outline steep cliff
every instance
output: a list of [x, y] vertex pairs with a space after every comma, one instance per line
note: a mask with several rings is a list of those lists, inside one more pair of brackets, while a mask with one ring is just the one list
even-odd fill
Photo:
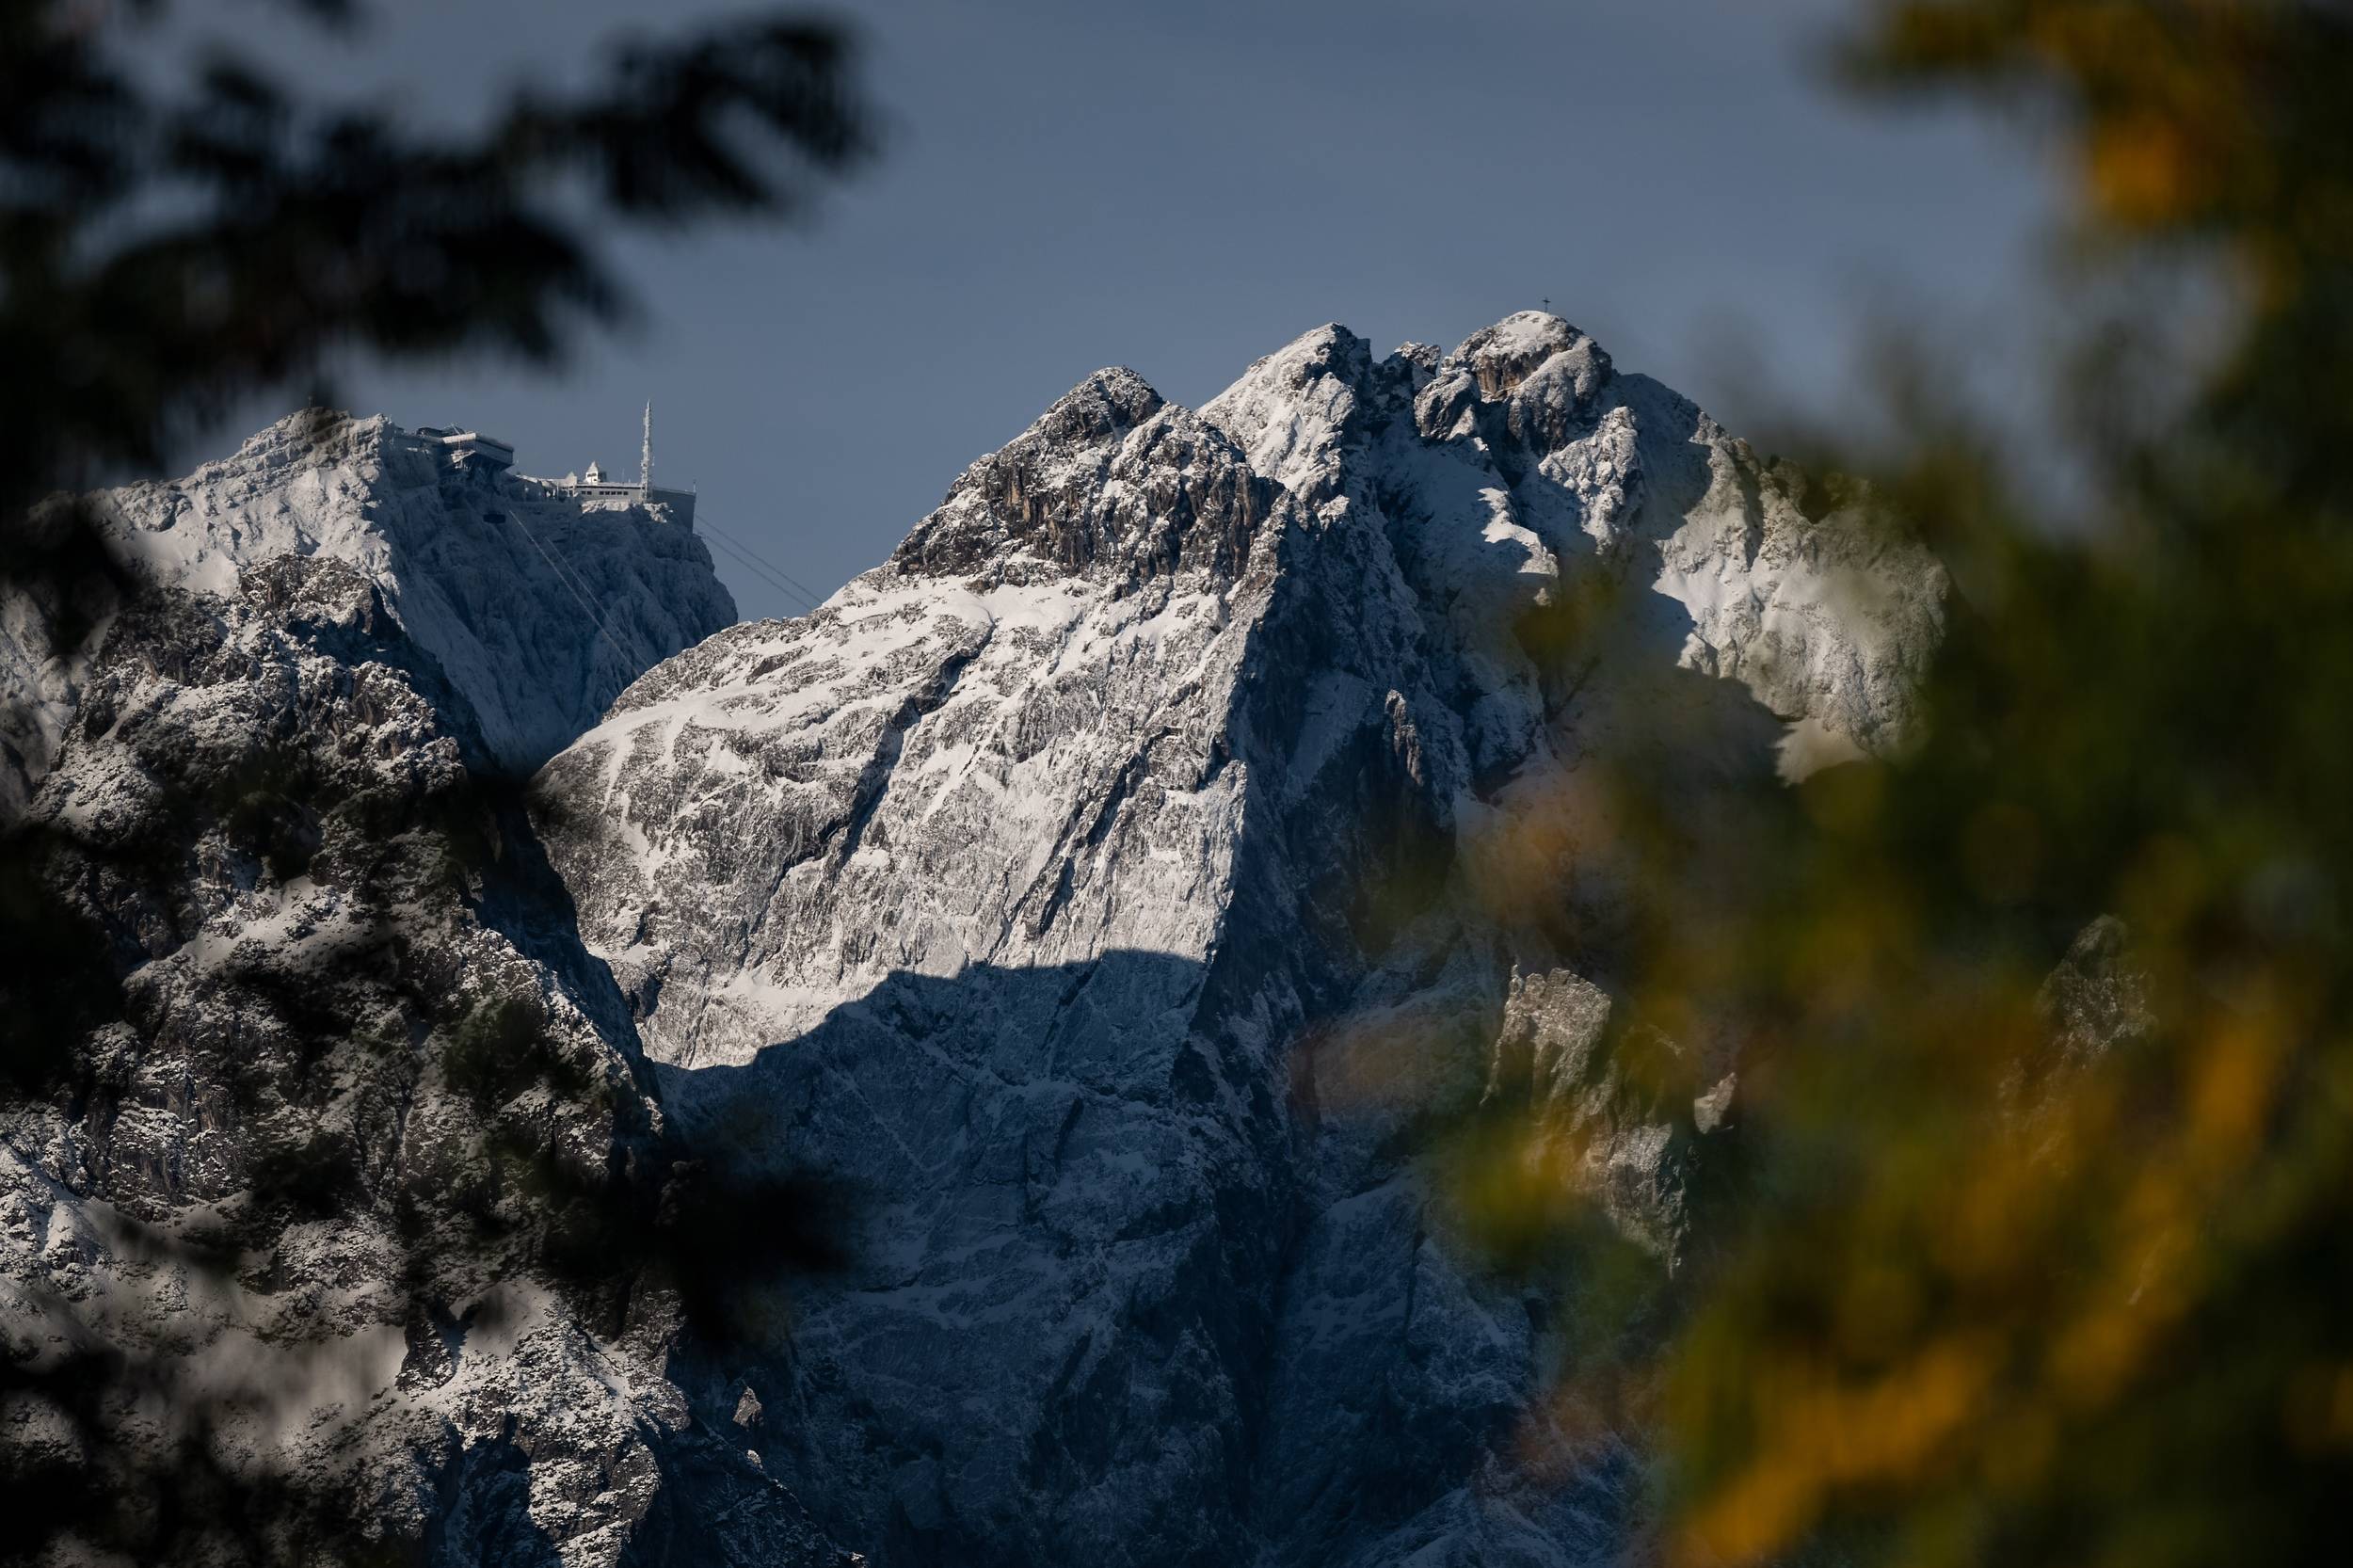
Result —
[[[462, 696], [491, 766], [523, 776], [596, 721], [617, 692], [645, 668], [737, 618], [701, 542], [659, 508], [583, 503], [488, 469], [463, 467], [381, 418], [357, 420], [317, 409], [290, 416], [247, 440], [237, 453], [171, 483], [144, 483], [88, 498], [88, 514], [136, 582], [220, 595], [234, 594], [245, 571], [286, 555], [340, 560], [376, 587], [393, 619]], [[58, 605], [22, 592], [0, 597], [0, 688], [9, 695], [0, 728], [0, 819], [23, 809], [76, 707], [91, 643], [58, 633]]]
[[1582, 1562], [1628, 1539], [1634, 1461], [1606, 1433], [1540, 1481], [1526, 1460], [1547, 1426], [1529, 1400], [1566, 1336], [1551, 1303], [1481, 1271], [1433, 1219], [1422, 1127], [1515, 1082], [1555, 1102], [1622, 1229], [1672, 1268], [1684, 1230], [1682, 1161], [1734, 1112], [1736, 1066], [1712, 1041], [1668, 1042], [1697, 1059], [1686, 1104], [1629, 1096], [1605, 1048], [1629, 900], [1600, 772], [1653, 780], [1645, 809], [1702, 824], [1716, 797], [1904, 739], [1907, 689], [1940, 632], [1943, 576], [1920, 550], [1852, 513], [1809, 516], [1786, 482], [1701, 412], [1554, 316], [1524, 312], [1443, 354], [1413, 344], [1384, 360], [1337, 327], [1298, 339], [1195, 413], [1168, 404], [1128, 371], [1099, 372], [964, 476], [891, 557], [804, 620], [734, 627], [644, 675], [539, 776], [535, 813], [589, 946], [620, 983], [672, 1114], [696, 1142], [839, 1174], [868, 1194], [867, 1245], [854, 1272], [799, 1301], [792, 1351], [741, 1367], [766, 1410], [761, 1462], [879, 1564]]
[[[1612, 1558], [1640, 1537], [1641, 1456], [1608, 1422], [1543, 1407], [1545, 1369], [1583, 1350], [1577, 1303], [1484, 1266], [1434, 1198], [1447, 1142], [1494, 1103], [1534, 1104], [1623, 1242], [1670, 1272], [1692, 1241], [1696, 1169], [1740, 1108], [1736, 1048], [1686, 1019], [1673, 1039], [1628, 1010], [1647, 877], [1727, 878], [1725, 802], [1907, 735], [1909, 687], [1940, 632], [1943, 576], [1918, 547], [1815, 495], [1557, 317], [1523, 312], [1445, 352], [1312, 331], [1189, 411], [1120, 369], [1097, 373], [963, 476], [887, 562], [801, 621], [739, 626], [694, 536], [656, 510], [599, 509], [442, 458], [379, 421], [289, 420], [184, 481], [101, 497], [95, 514], [135, 570], [87, 644], [59, 639], [66, 605], [1, 602], [12, 857], [4, 903], [31, 969], [19, 1034], [59, 1054], [20, 1064], [0, 1139], [0, 1448], [62, 1518], [119, 1493], [119, 1549], [187, 1560], [312, 1560], [366, 1544], [438, 1562], [927, 1564], [1561, 1564]], [[751, 1260], [818, 1171], [856, 1198], [851, 1267], [792, 1285], [780, 1335], [696, 1333], [670, 1241], [697, 1171], [729, 1173], [718, 1240]], [[1689, 852], [1636, 866], [1622, 852], [1627, 810]]]
[[[840, 1557], [787, 1490], [744, 1455], [736, 1399], [680, 1366], [680, 1301], [650, 1281], [676, 1160], [623, 1000], [577, 941], [567, 898], [534, 843], [509, 774], [653, 659], [730, 615], [698, 543], [660, 517], [562, 511], [390, 444], [381, 422], [328, 427], [282, 424], [185, 483], [102, 497], [98, 508], [152, 567], [92, 636], [8, 694], [42, 743], [32, 790], [1, 848], [8, 946], [7, 1096], [0, 1103], [0, 1457], [8, 1560], [566, 1562], [675, 1561], [833, 1564]], [[536, 557], [511, 549], [499, 513], [534, 507], [533, 526], [606, 597], [614, 646]], [[509, 714], [494, 744], [480, 713]], [[20, 602], [18, 628], [49, 624]]]

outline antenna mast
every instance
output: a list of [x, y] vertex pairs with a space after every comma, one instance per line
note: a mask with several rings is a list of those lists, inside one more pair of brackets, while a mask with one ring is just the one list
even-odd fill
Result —
[[641, 456], [640, 490], [649, 490], [653, 468], [650, 400], [645, 405]]

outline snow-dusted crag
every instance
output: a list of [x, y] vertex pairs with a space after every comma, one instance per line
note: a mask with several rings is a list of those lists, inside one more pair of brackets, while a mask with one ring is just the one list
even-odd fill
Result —
[[[646, 664], [732, 617], [697, 541], [658, 515], [563, 511], [490, 475], [440, 471], [376, 423], [325, 424], [283, 424], [184, 482], [101, 497], [97, 510], [143, 570], [88, 642], [9, 673], [8, 705], [41, 745], [18, 757], [30, 788], [5, 843], [11, 999], [0, 1132], [0, 1452], [12, 1490], [3, 1557], [63, 1560], [307, 1561], [612, 1564], [631, 1560], [821, 1566], [841, 1559], [787, 1490], [745, 1455], [737, 1388], [712, 1386], [677, 1364], [678, 1304], [649, 1290], [630, 1297], [623, 1248], [564, 1265], [587, 1238], [635, 1232], [580, 1217], [646, 1209], [676, 1159], [622, 997], [583, 948], [505, 776], [561, 740]], [[605, 598], [601, 629], [500, 514], [532, 505], [534, 529]], [[12, 632], [41, 631], [45, 606], [10, 602]]]
[[[1691, 1172], [1739, 1107], [1736, 1053], [1622, 1016], [1638, 898], [1618, 813], [1689, 829], [1686, 881], [1737, 873], [1704, 844], [1722, 802], [1906, 735], [1908, 689], [1939, 632], [1942, 576], [1917, 549], [1801, 492], [1693, 408], [1553, 316], [1524, 313], [1445, 353], [1310, 332], [1195, 412], [1116, 369], [1094, 376], [961, 479], [892, 556], [804, 621], [739, 627], [697, 540], [657, 508], [596, 508], [440, 454], [379, 421], [289, 420], [185, 480], [102, 497], [95, 513], [135, 581], [87, 643], [59, 644], [60, 604], [0, 600], [12, 916], [59, 968], [24, 1038], [72, 1047], [0, 1127], [0, 1444], [65, 1488], [109, 1477], [134, 1500], [266, 1482], [265, 1540], [209, 1539], [217, 1560], [333, 1556], [354, 1540], [442, 1563], [1001, 1564], [1586, 1562], [1639, 1539], [1639, 1457], [1606, 1430], [1561, 1431], [1530, 1399], [1578, 1331], [1561, 1302], [1485, 1270], [1452, 1239], [1433, 1193], [1429, 1131], [1471, 1125], [1481, 1103], [1535, 1104], [1619, 1233], [1673, 1269], [1691, 1230]], [[629, 1224], [579, 1224], [702, 1163], [824, 1175], [861, 1201], [856, 1263], [793, 1294], [788, 1344], [697, 1342], [661, 1289], [636, 1289]], [[1632, 1038], [1680, 1071], [1625, 1071]], [[502, 783], [543, 762], [527, 803]]]
[[1508, 1091], [1553, 1104], [1620, 1227], [1673, 1266], [1689, 1151], [1737, 1112], [1735, 1065], [1712, 1041], [1664, 1042], [1693, 1058], [1689, 1103], [1638, 1104], [1620, 1089], [1608, 1048], [1626, 898], [1603, 777], [1648, 779], [1647, 810], [1702, 820], [1714, 797], [1903, 741], [1908, 690], [1940, 632], [1943, 576], [1920, 551], [1852, 514], [1807, 515], [1790, 483], [1694, 408], [1554, 316], [1522, 312], [1443, 353], [1412, 344], [1383, 360], [1338, 327], [1303, 336], [1196, 412], [1169, 405], [1128, 371], [1099, 372], [962, 478], [890, 558], [802, 621], [733, 627], [648, 672], [540, 775], [536, 816], [591, 950], [609, 965], [688, 1136], [850, 1180], [869, 1202], [862, 1261], [798, 1304], [792, 1353], [741, 1368], [762, 1409], [760, 1462], [877, 1564], [1587, 1562], [1629, 1539], [1632, 1459], [1589, 1432], [1541, 1485], [1526, 1462], [1546, 1428], [1527, 1407], [1560, 1333], [1547, 1304], [1483, 1272], [1441, 1236], [1417, 1153], [1419, 1120]]
[[[134, 576], [160, 585], [231, 596], [250, 568], [284, 556], [323, 556], [346, 564], [377, 587], [395, 620], [465, 700], [492, 766], [525, 775], [589, 726], [635, 674], [737, 618], [700, 541], [660, 508], [580, 501], [487, 468], [454, 465], [438, 444], [422, 441], [381, 418], [357, 420], [317, 409], [290, 416], [178, 482], [139, 484], [91, 498], [90, 516]], [[0, 818], [21, 809], [76, 708], [88, 648], [62, 645], [53, 627], [57, 607], [24, 592], [0, 600], [0, 687], [9, 698], [0, 718]]]

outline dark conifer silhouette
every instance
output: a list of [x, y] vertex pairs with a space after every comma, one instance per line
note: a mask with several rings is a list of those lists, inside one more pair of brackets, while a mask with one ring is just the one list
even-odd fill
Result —
[[[10, 367], [0, 421], [0, 589], [40, 614], [54, 648], [93, 661], [79, 736], [99, 737], [143, 677], [255, 694], [257, 729], [226, 757], [160, 720], [123, 744], [154, 786], [139, 810], [94, 827], [36, 818], [9, 824], [0, 844], [0, 1122], [31, 1178], [110, 1206], [118, 1249], [268, 1298], [288, 1287], [286, 1237], [322, 1220], [391, 1254], [422, 1376], [456, 1299], [502, 1277], [543, 1281], [599, 1332], [676, 1309], [702, 1347], [757, 1332], [782, 1276], [835, 1257], [846, 1240], [836, 1199], [814, 1181], [744, 1177], [694, 1161], [657, 1128], [622, 1005], [592, 974], [559, 974], [554, 1003], [511, 975], [437, 968], [418, 921], [502, 933], [511, 951], [559, 965], [538, 927], [569, 907], [536, 850], [520, 785], [497, 776], [432, 669], [361, 579], [325, 560], [268, 563], [228, 600], [156, 585], [114, 553], [73, 493], [103, 478], [155, 471], [174, 443], [243, 397], [306, 384], [336, 354], [417, 360], [488, 352], [552, 365], [576, 337], [632, 311], [603, 246], [609, 230], [790, 214], [869, 151], [850, 40], [836, 24], [775, 14], [617, 43], [584, 91], [520, 94], [467, 136], [343, 106], [226, 57], [161, 86], [125, 63], [124, 37], [170, 7], [8, 0], [0, 9], [0, 354]], [[19, 1561], [75, 1551], [142, 1562], [392, 1560], [437, 1556], [433, 1538], [380, 1537], [330, 1484], [226, 1458], [214, 1434], [256, 1391], [192, 1379], [168, 1342], [122, 1341], [36, 1288], [0, 1347], [0, 1556]], [[226, 1038], [181, 1028], [162, 965], [203, 920], [206, 888], [282, 885], [301, 875], [341, 890], [353, 916], [321, 962], [241, 952], [203, 982], [235, 1027]], [[219, 1171], [152, 1171], [122, 1138], [143, 1069], [182, 1074], [224, 1134]], [[338, 756], [331, 736], [354, 703], [373, 719], [390, 703], [439, 763], [385, 776]], [[272, 664], [309, 653], [382, 668], [383, 689], [304, 708], [266, 680]], [[281, 14], [363, 36], [369, 9], [352, 0], [280, 0]], [[236, 1192], [201, 1227], [179, 1212], [207, 1180]], [[407, 1130], [433, 1112], [432, 1145]]]
[[[2052, 402], [2067, 456], [2090, 481], [2089, 515], [2061, 515], [2042, 478], [1939, 386], [1936, 356], [1917, 350], [1892, 400], [1904, 439], [1893, 456], [1824, 439], [1812, 462], [1873, 475], [1877, 504], [1925, 533], [1953, 575], [1949, 633], [1922, 696], [1925, 740], [1901, 756], [1829, 770], [1748, 822], [1733, 896], [1678, 904], [1673, 824], [1641, 843], [1655, 869], [1635, 1014], [1738, 1025], [1744, 1042], [1728, 1169], [1699, 1268], [1634, 1294], [1621, 1354], [1570, 1369], [1559, 1401], [1640, 1428], [1662, 1448], [1659, 1553], [1672, 1563], [2305, 1563], [2342, 1555], [2332, 1519], [2353, 1473], [2353, 1002], [2352, 743], [2342, 716], [2353, 684], [2353, 15], [2307, 0], [1897, 0], [1862, 7], [1843, 69], [1891, 102], [1955, 93], [1990, 105], [2066, 157], [2073, 177], [2073, 321]], [[1528, 1261], [1549, 1244], [1573, 1275], [1592, 1257], [1569, 1247], [1587, 1213], [1541, 1161], [1465, 1188], [1472, 1217]], [[1641, 780], [1626, 779], [1625, 821], [1641, 833]]]

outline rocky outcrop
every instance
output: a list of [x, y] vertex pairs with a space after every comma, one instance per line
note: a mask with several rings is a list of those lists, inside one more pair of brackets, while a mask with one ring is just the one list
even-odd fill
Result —
[[[1195, 413], [1166, 403], [1128, 371], [1100, 372], [960, 481], [891, 558], [801, 621], [736, 627], [649, 672], [539, 776], [534, 808], [587, 942], [626, 995], [672, 1116], [706, 1145], [834, 1171], [869, 1195], [870, 1244], [849, 1275], [801, 1299], [791, 1351], [745, 1368], [763, 1411], [794, 1413], [762, 1454], [832, 1531], [887, 1563], [1589, 1561], [1626, 1538], [1635, 1462], [1607, 1434], [1539, 1486], [1526, 1460], [1546, 1429], [1529, 1400], [1562, 1331], [1545, 1301], [1486, 1271], [1450, 1238], [1432, 1193], [1422, 1129], [1501, 1092], [1538, 1096], [1623, 1230], [1671, 1266], [1679, 1247], [1687, 1153], [1731, 1117], [1735, 1081], [1721, 1041], [1646, 1041], [1679, 1071], [1630, 1080], [1610, 994], [1633, 936], [1609, 776], [1644, 779], [1643, 810], [1697, 824], [1723, 794], [1904, 740], [1907, 690], [1939, 634], [1943, 577], [1923, 552], [1855, 512], [1809, 518], [1774, 471], [1674, 392], [1625, 373], [1567, 322], [1529, 312], [1443, 353], [1412, 346], [1384, 360], [1337, 327], [1303, 336]], [[1680, 875], [1733, 874], [1696, 853]]]
[[[286, 555], [340, 560], [376, 586], [394, 620], [464, 700], [489, 766], [520, 777], [592, 724], [620, 689], [647, 667], [735, 620], [736, 610], [700, 541], [662, 508], [584, 502], [491, 470], [454, 466], [443, 452], [384, 421], [315, 409], [290, 416], [247, 440], [238, 452], [174, 482], [141, 484], [87, 498], [82, 513], [134, 584], [233, 596], [251, 568]], [[61, 604], [56, 584], [0, 595], [0, 688], [9, 697], [0, 719], [0, 822], [20, 815], [75, 710], [91, 648], [100, 644], [112, 603]], [[101, 636], [80, 636], [75, 609], [97, 619]]]
[[[1680, 1267], [1711, 1142], [1738, 1122], [1737, 1046], [1632, 1016], [1649, 863], [1625, 853], [1631, 810], [1693, 890], [1736, 874], [1722, 806], [1836, 758], [1903, 744], [1910, 685], [1938, 634], [1943, 578], [1920, 550], [1854, 511], [1813, 515], [1749, 448], [1555, 316], [1520, 313], [1445, 352], [1312, 331], [1193, 411], [1107, 369], [965, 473], [891, 557], [803, 620], [738, 627], [695, 537], [656, 510], [590, 508], [519, 480], [453, 467], [380, 421], [294, 420], [178, 484], [116, 491], [93, 510], [131, 573], [87, 643], [60, 632], [75, 604], [0, 601], [13, 851], [0, 905], [40, 986], [11, 991], [24, 1040], [0, 1135], [0, 1449], [69, 1522], [116, 1496], [124, 1554], [232, 1561], [383, 1553], [442, 1562], [874, 1564], [1573, 1564], [1615, 1557], [1640, 1530], [1641, 1461], [1626, 1434], [1533, 1400], [1580, 1331], [1561, 1298], [1482, 1264], [1437, 1197], [1449, 1131], [1513, 1122], [1647, 1268]], [[747, 1261], [798, 1224], [812, 1170], [856, 1198], [854, 1261], [717, 1333], [682, 1233]], [[2068, 1037], [2107, 1037], [2132, 1016], [2131, 975], [2095, 940], [2049, 1004]]]
[[[8, 1560], [563, 1562], [690, 1561], [835, 1565], [842, 1557], [744, 1441], [732, 1394], [686, 1352], [680, 1304], [651, 1245], [680, 1151], [664, 1127], [625, 1001], [578, 936], [475, 703], [508, 656], [543, 645], [582, 660], [598, 629], [576, 616], [559, 637], [554, 580], [469, 578], [504, 546], [456, 535], [488, 528], [495, 489], [408, 472], [373, 424], [299, 461], [265, 435], [203, 482], [112, 500], [116, 517], [163, 519], [153, 544], [188, 552], [111, 614], [76, 664], [37, 786], [5, 842], [9, 1059], [0, 1114], [0, 1472], [8, 1486]], [[594, 572], [648, 585], [703, 562], [689, 616], [725, 602], [692, 538], [656, 538], [661, 520], [619, 515], [549, 529]], [[591, 660], [518, 738], [635, 671]], [[512, 623], [460, 658], [461, 591]], [[639, 626], [646, 659], [687, 633]]]

